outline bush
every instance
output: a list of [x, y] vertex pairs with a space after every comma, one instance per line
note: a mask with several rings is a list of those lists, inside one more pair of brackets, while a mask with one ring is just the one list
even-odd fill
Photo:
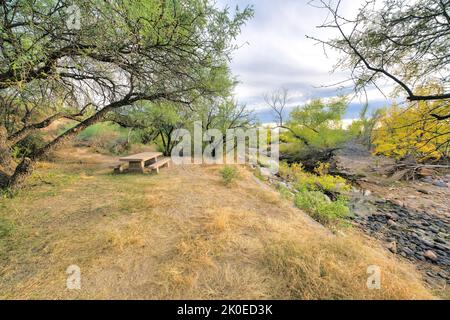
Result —
[[220, 171], [221, 176], [225, 185], [228, 185], [237, 177], [238, 173], [235, 167], [227, 166]]
[[300, 191], [304, 190], [315, 191], [319, 190], [324, 192], [339, 193], [349, 191], [351, 187], [343, 177], [335, 176], [329, 174], [325, 174], [328, 166], [322, 163], [314, 170], [322, 175], [318, 175], [304, 171], [302, 164], [293, 164], [290, 166], [285, 163], [280, 163], [279, 175], [284, 179], [293, 182], [296, 188]]
[[326, 225], [332, 225], [337, 223], [350, 216], [350, 211], [347, 205], [347, 200], [343, 197], [338, 197], [336, 201], [332, 201], [320, 191], [307, 191], [305, 190], [298, 193], [295, 198], [295, 205], [299, 208], [305, 210], [309, 214], [317, 221]]
[[37, 133], [28, 136], [18, 143], [14, 148], [13, 153], [13, 157], [17, 159], [25, 157], [30, 155], [45, 145], [45, 141], [41, 133]]
[[[118, 155], [122, 154], [128, 151], [132, 143], [140, 143], [140, 138], [138, 133], [133, 131], [130, 135], [129, 129], [123, 128], [118, 125], [109, 122], [99, 123], [82, 130], [75, 140], [82, 145], [92, 147], [99, 152], [104, 153]], [[64, 131], [70, 128], [68, 128], [63, 128]]]

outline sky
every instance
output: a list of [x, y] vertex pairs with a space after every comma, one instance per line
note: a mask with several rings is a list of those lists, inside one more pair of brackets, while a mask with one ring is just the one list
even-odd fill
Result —
[[[262, 122], [273, 122], [274, 118], [263, 99], [264, 94], [282, 87], [288, 89], [290, 98], [289, 103], [291, 107], [301, 105], [314, 98], [324, 98], [337, 96], [340, 92], [337, 87], [332, 88], [324, 87], [349, 78], [343, 70], [330, 73], [338, 58], [338, 53], [327, 49], [325, 54], [322, 46], [317, 44], [314, 40], [307, 39], [306, 35], [322, 39], [334, 37], [330, 30], [315, 28], [327, 18], [327, 11], [308, 5], [309, 0], [219, 0], [217, 4], [221, 7], [229, 6], [232, 11], [238, 5], [241, 9], [248, 5], [252, 5], [255, 11], [254, 16], [242, 29], [240, 36], [235, 41], [240, 47], [233, 55], [231, 66], [233, 74], [240, 82], [235, 90], [236, 99], [255, 112]], [[375, 89], [368, 89], [369, 110], [374, 110], [389, 103], [383, 95]], [[342, 0], [341, 11], [344, 16], [353, 16], [363, 0]], [[351, 102], [345, 117], [349, 119], [357, 118], [361, 109], [363, 101], [357, 98]], [[350, 88], [342, 93], [350, 93]]]

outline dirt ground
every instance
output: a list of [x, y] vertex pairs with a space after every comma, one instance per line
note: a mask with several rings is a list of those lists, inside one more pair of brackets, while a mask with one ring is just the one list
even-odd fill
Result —
[[[224, 186], [217, 166], [188, 166], [165, 169], [158, 175], [112, 175], [110, 167], [118, 158], [95, 154], [84, 148], [68, 148], [57, 153], [55, 161], [40, 163], [27, 188], [12, 199], [2, 198], [0, 207], [0, 299], [32, 298], [57, 299], [270, 299], [429, 299], [437, 297], [423, 282], [413, 266], [396, 258], [377, 243], [350, 229], [335, 235], [313, 221], [277, 193], [262, 187], [247, 168], [239, 167], [239, 179], [229, 186]], [[381, 290], [367, 289], [367, 268], [372, 265], [380, 266], [381, 273]], [[68, 266], [78, 266], [81, 272], [81, 290], [70, 290], [66, 288]]]

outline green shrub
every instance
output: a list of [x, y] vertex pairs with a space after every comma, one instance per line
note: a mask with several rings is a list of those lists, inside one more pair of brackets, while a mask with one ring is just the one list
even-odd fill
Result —
[[[93, 125], [80, 132], [76, 139], [76, 141], [82, 145], [91, 147], [102, 153], [118, 155], [127, 152], [133, 143], [140, 143], [140, 137], [138, 133], [134, 131], [130, 132], [129, 130], [111, 122], [105, 122]], [[63, 131], [70, 129], [70, 125], [61, 129]]]
[[225, 185], [229, 185], [238, 175], [238, 173], [235, 167], [229, 166], [225, 166], [220, 172], [221, 175], [224, 183]]
[[45, 141], [42, 134], [38, 133], [36, 133], [26, 137], [15, 146], [12, 154], [14, 158], [18, 159], [24, 157], [31, 155], [33, 153], [45, 145]]
[[293, 164], [289, 166], [285, 163], [280, 163], [279, 175], [284, 179], [289, 181], [294, 182], [295, 188], [300, 191], [305, 190], [314, 191], [318, 190], [327, 192], [342, 193], [350, 190], [351, 186], [347, 183], [345, 179], [341, 177], [328, 174], [325, 174], [326, 170], [326, 165], [320, 164], [316, 171], [317, 172], [321, 173], [321, 175], [310, 173], [303, 170], [303, 166], [300, 164]]
[[277, 190], [284, 199], [287, 199], [292, 200], [293, 196], [292, 192], [285, 186], [281, 184], [278, 184], [276, 187]]
[[295, 205], [299, 208], [304, 210], [317, 221], [326, 225], [332, 225], [337, 223], [350, 216], [350, 211], [347, 205], [347, 200], [343, 197], [338, 197], [336, 201], [332, 201], [319, 191], [311, 191], [303, 190], [296, 195], [295, 200]]

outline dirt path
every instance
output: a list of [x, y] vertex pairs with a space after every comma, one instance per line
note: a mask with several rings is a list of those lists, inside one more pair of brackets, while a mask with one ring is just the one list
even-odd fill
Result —
[[[333, 237], [273, 191], [263, 189], [254, 180], [251, 172], [241, 167], [239, 179], [228, 188], [222, 183], [218, 167], [188, 166], [165, 170], [159, 175], [111, 175], [104, 162], [114, 162], [115, 158], [99, 157], [88, 152], [73, 150], [74, 158], [55, 163], [42, 163], [30, 182], [31, 188], [19, 194], [16, 198], [3, 200], [0, 207], [1, 223], [9, 227], [0, 240], [0, 298], [45, 298], [52, 299], [91, 298], [156, 299], [199, 298], [247, 299], [266, 298], [304, 299], [375, 298], [432, 298], [430, 291], [424, 287], [411, 265], [400, 262], [374, 242], [369, 240], [350, 230], [343, 236]], [[381, 290], [369, 290], [366, 286], [368, 265], [378, 265], [383, 271], [383, 286]], [[79, 266], [81, 273], [81, 290], [68, 290], [66, 269], [72, 265]]]

